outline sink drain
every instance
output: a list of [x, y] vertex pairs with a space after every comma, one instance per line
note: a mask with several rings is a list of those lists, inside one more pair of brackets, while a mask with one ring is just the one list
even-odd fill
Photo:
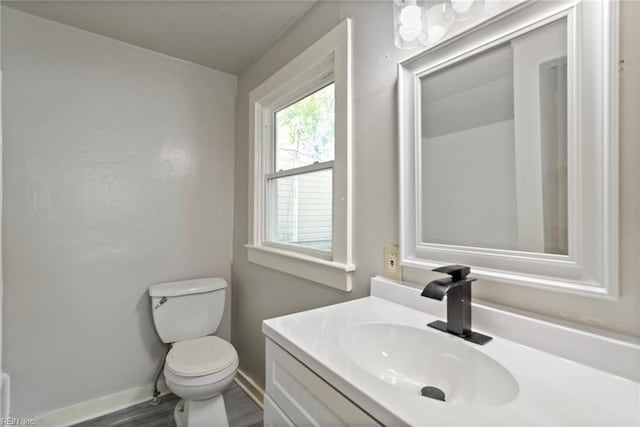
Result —
[[436, 400], [445, 401], [445, 393], [440, 389], [436, 387], [430, 386], [426, 386], [421, 389], [421, 394], [422, 396], [431, 398]]

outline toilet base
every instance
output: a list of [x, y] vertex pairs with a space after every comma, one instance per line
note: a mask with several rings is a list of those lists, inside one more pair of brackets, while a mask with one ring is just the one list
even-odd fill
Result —
[[229, 427], [228, 420], [224, 403], [223, 395], [221, 393], [209, 399], [196, 401], [190, 401], [180, 400], [174, 410], [174, 420], [177, 427], [203, 427], [207, 426], [216, 427]]
[[176, 405], [174, 408], [174, 421], [177, 427], [186, 427], [186, 413], [184, 410], [184, 403], [185, 405], [184, 399], [181, 399]]

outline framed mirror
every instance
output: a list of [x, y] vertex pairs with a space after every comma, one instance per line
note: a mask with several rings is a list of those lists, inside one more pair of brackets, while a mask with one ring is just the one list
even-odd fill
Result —
[[618, 11], [616, 2], [558, 1], [550, 2], [526, 2], [399, 65], [399, 112], [401, 171], [401, 262], [404, 266], [430, 269], [444, 263], [468, 263], [479, 278], [608, 298], [617, 297], [618, 173], [617, 113], [617, 33]]

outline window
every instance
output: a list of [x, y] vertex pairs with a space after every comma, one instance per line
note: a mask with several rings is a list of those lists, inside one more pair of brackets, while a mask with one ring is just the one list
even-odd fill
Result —
[[351, 246], [352, 218], [350, 123], [351, 106], [350, 83], [350, 23], [347, 19], [250, 93], [251, 127], [249, 241], [247, 245], [248, 261], [347, 291], [351, 291], [351, 275], [354, 270]]
[[268, 206], [267, 234], [269, 243], [293, 245], [330, 254], [332, 247], [332, 194], [335, 133], [335, 83], [331, 83], [276, 112], [273, 119], [275, 128], [274, 149], [275, 160], [272, 164], [272, 172], [266, 175], [268, 194], [267, 200]]

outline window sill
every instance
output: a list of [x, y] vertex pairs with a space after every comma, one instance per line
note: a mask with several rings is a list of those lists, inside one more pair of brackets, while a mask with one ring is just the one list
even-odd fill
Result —
[[344, 264], [332, 261], [323, 260], [315, 257], [286, 250], [270, 247], [246, 244], [248, 261], [257, 264], [289, 274], [332, 287], [343, 291], [350, 292], [352, 288], [352, 274], [355, 269], [355, 264]]

